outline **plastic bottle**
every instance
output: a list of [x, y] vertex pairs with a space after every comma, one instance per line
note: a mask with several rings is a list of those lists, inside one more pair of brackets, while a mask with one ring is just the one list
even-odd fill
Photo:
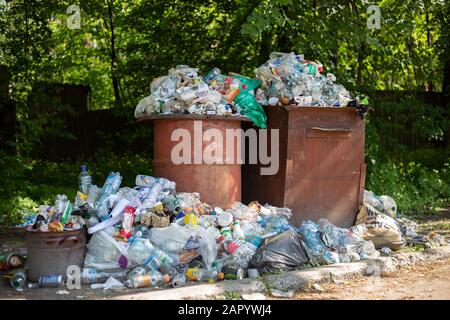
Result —
[[186, 276], [189, 280], [194, 281], [199, 281], [218, 280], [223, 280], [224, 276], [224, 274], [215, 270], [211, 270], [196, 268], [189, 268], [186, 272]]
[[230, 228], [228, 227], [222, 227], [221, 230], [221, 235], [226, 239], [232, 239], [232, 232]]
[[186, 282], [186, 278], [185, 274], [181, 273], [173, 275], [173, 278], [170, 283], [171, 287], [175, 288], [183, 286]]
[[193, 211], [189, 211], [191, 212], [186, 213], [184, 217], [184, 221], [185, 225], [190, 225], [194, 226], [197, 225], [197, 218], [194, 212]]
[[92, 184], [92, 178], [87, 171], [87, 167], [86, 165], [82, 165], [81, 167], [81, 171], [78, 177], [79, 192], [80, 191], [87, 196], [89, 189], [89, 188]]
[[209, 71], [205, 77], [206, 82], [209, 82], [213, 80], [216, 80], [220, 82], [223, 82], [225, 78], [226, 77], [221, 74], [221, 70], [216, 67], [215, 67]]
[[138, 175], [136, 176], [136, 180], [135, 182], [136, 186], [147, 187], [151, 187], [155, 184], [160, 184], [164, 190], [175, 190], [176, 185], [175, 182], [169, 180], [164, 178], [158, 178], [151, 176], [142, 175]]
[[122, 179], [119, 173], [111, 172], [108, 176], [103, 187], [100, 192], [96, 200], [95, 207], [97, 209], [98, 213], [100, 219], [105, 219], [108, 215], [108, 210], [107, 201], [110, 195], [117, 193], [121, 183]]
[[82, 271], [82, 283], [85, 284], [89, 284], [101, 282], [106, 279], [110, 277], [119, 278], [123, 278], [125, 277], [127, 272], [126, 270], [122, 270], [101, 271], [97, 269], [93, 268], [83, 268]]
[[25, 287], [26, 283], [26, 274], [24, 269], [17, 269], [12, 276], [10, 280], [10, 283], [11, 287], [18, 291], [20, 291]]
[[236, 240], [245, 240], [245, 236], [243, 231], [240, 225], [240, 223], [239, 221], [235, 221], [233, 225], [232, 233], [233, 235], [233, 239]]
[[101, 191], [101, 190], [98, 186], [94, 185], [89, 186], [88, 195], [86, 202], [93, 208], [95, 204], [95, 202]]
[[176, 256], [167, 254], [167, 253], [162, 250], [158, 248], [154, 247], [151, 254], [154, 257], [161, 262], [161, 269], [165, 272], [167, 272], [170, 268], [178, 263], [177, 258]]
[[146, 271], [157, 271], [161, 268], [162, 264], [160, 260], [152, 255], [150, 255], [144, 263], [144, 268], [145, 266]]
[[226, 262], [225, 266], [234, 266], [246, 269], [250, 260], [251, 260], [253, 256], [256, 251], [257, 247], [251, 243], [242, 241], [232, 241], [227, 248], [227, 252], [231, 254], [232, 259]]
[[150, 272], [143, 275], [136, 274], [129, 278], [125, 283], [127, 287], [132, 288], [139, 288], [155, 286], [161, 285], [169, 283], [170, 279], [168, 274], [166, 274], [162, 275], [160, 272], [156, 271], [154, 272]]
[[59, 194], [55, 196], [55, 203], [54, 208], [55, 206], [56, 213], [62, 213], [64, 210], [66, 206], [68, 199], [67, 201], [67, 196], [63, 194]]

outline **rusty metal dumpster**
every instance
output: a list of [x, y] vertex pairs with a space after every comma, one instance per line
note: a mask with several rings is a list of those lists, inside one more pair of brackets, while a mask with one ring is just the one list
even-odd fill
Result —
[[[155, 176], [163, 177], [176, 182], [177, 192], [199, 192], [202, 200], [211, 205], [229, 209], [235, 201], [241, 201], [241, 164], [237, 161], [239, 144], [236, 136], [228, 149], [226, 143], [227, 129], [233, 132], [241, 128], [241, 121], [251, 121], [247, 118], [232, 116], [200, 115], [189, 114], [185, 115], [158, 115], [139, 119], [140, 122], [154, 122], [154, 154], [153, 167]], [[189, 141], [184, 138], [185, 135], [190, 137]], [[181, 146], [186, 142], [185, 149]], [[207, 154], [212, 156], [207, 158]]]
[[362, 203], [365, 180], [364, 145], [365, 141], [365, 122], [358, 117], [355, 108], [310, 107], [297, 107], [293, 106], [277, 107], [268, 106], [264, 108], [268, 119], [268, 130], [279, 129], [279, 171], [274, 175], [260, 175], [261, 164], [254, 165], [246, 163], [243, 167], [243, 199], [245, 203], [254, 200], [278, 206], [291, 207], [293, 214], [291, 222], [298, 227], [303, 220], [316, 220], [322, 217], [341, 227], [349, 227], [354, 224], [359, 207]]
[[74, 265], [82, 267], [86, 250], [86, 228], [77, 230], [60, 232], [32, 232], [30, 231], [26, 233], [26, 242], [28, 259], [27, 263], [28, 267], [28, 279], [33, 282], [38, 282], [41, 275], [60, 275], [66, 277], [68, 267]]

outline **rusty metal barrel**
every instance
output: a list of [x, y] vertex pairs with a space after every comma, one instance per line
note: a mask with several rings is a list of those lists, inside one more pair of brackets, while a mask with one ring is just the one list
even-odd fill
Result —
[[66, 278], [67, 268], [71, 265], [75, 265], [81, 268], [84, 260], [86, 249], [86, 228], [77, 230], [60, 232], [37, 232], [29, 231], [26, 235], [26, 241], [28, 260], [27, 258], [28, 274], [28, 280], [32, 282], [38, 282], [41, 275], [61, 275]]
[[207, 115], [190, 115], [159, 115], [139, 119], [140, 122], [154, 122], [154, 158], [153, 162], [154, 176], [163, 177], [176, 182], [176, 192], [199, 192], [202, 200], [210, 205], [229, 209], [235, 201], [241, 201], [241, 164], [238, 160], [240, 155], [240, 137], [241, 121], [250, 121], [246, 117]]

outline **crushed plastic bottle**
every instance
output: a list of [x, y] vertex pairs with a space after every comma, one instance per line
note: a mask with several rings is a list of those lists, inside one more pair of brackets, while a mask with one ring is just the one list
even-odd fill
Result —
[[109, 212], [107, 201], [110, 196], [116, 193], [119, 189], [120, 185], [122, 181], [122, 178], [119, 173], [111, 172], [108, 176], [103, 187], [100, 192], [96, 200], [95, 207], [97, 210], [98, 217], [102, 220], [107, 219]]
[[224, 274], [215, 270], [211, 270], [196, 268], [188, 268], [185, 274], [188, 279], [192, 281], [196, 281], [223, 280], [224, 278]]
[[100, 270], [93, 268], [83, 268], [81, 277], [83, 285], [84, 284], [90, 284], [102, 282], [106, 281], [109, 277], [120, 278], [125, 278], [127, 274], [127, 270], [121, 270], [123, 269], [115, 270]]
[[174, 275], [170, 282], [171, 287], [175, 288], [184, 286], [186, 282], [186, 277], [184, 273], [180, 273]]
[[170, 279], [168, 274], [164, 274], [164, 275], [157, 271], [153, 271], [155, 272], [150, 272], [142, 275], [138, 274], [134, 274], [133, 276], [126, 280], [125, 285], [130, 288], [138, 288], [158, 286], [162, 285], [167, 284], [169, 283]]

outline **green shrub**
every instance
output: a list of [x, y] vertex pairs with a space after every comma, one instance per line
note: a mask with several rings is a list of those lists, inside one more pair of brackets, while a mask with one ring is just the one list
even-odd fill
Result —
[[16, 224], [20, 222], [23, 214], [31, 210], [36, 210], [40, 204], [53, 204], [56, 194], [66, 194], [68, 198], [74, 200], [78, 187], [78, 175], [80, 171], [80, 166], [83, 162], [88, 165], [88, 169], [93, 178], [93, 183], [102, 187], [109, 172], [114, 171], [119, 171], [123, 177], [122, 186], [134, 186], [136, 174], [152, 174], [151, 161], [143, 155], [119, 155], [111, 154], [73, 162], [66, 161], [62, 162], [54, 162], [38, 160], [29, 160], [19, 157], [5, 156], [0, 159], [0, 201], [0, 215], [2, 223], [9, 224]]
[[401, 162], [397, 164], [391, 161], [379, 163], [374, 160], [368, 164], [366, 184], [366, 189], [371, 190], [378, 194], [385, 194], [391, 196], [396, 200], [399, 211], [405, 213], [410, 212], [419, 213], [426, 209], [446, 205], [450, 202], [450, 185], [449, 181], [450, 163], [446, 163], [441, 169], [426, 168], [419, 163], [413, 161], [405, 163]]

